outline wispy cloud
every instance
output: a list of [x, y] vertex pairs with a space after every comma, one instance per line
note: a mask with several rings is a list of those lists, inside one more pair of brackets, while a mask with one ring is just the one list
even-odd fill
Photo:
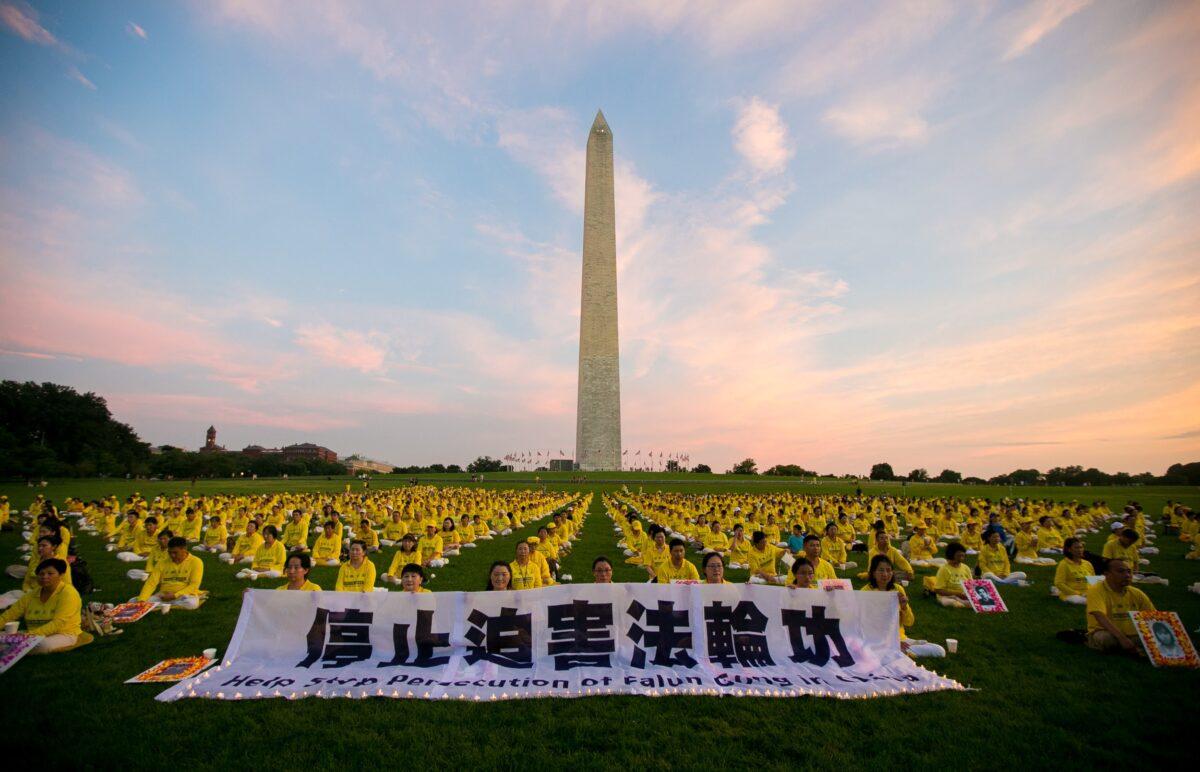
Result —
[[68, 77], [88, 89], [93, 91], [97, 90], [96, 85], [83, 74], [77, 67], [72, 66], [68, 68], [67, 73]]
[[757, 174], [773, 174], [783, 171], [794, 152], [790, 145], [787, 128], [780, 116], [778, 106], [769, 104], [754, 96], [742, 105], [733, 128], [734, 145], [737, 151]]
[[2, 3], [0, 7], [0, 22], [12, 32], [27, 41], [39, 45], [56, 47], [61, 45], [57, 38], [40, 24], [37, 11], [24, 3]]
[[1025, 54], [1072, 16], [1081, 11], [1091, 4], [1091, 0], [1036, 0], [1013, 14], [1017, 29], [1003, 55], [1003, 61], [1009, 61]]
[[365, 373], [379, 372], [384, 368], [387, 355], [387, 336], [379, 331], [364, 332], [356, 330], [340, 329], [325, 323], [304, 325], [296, 329], [296, 344], [328, 364], [355, 369]]
[[126, 26], [126, 32], [130, 35], [144, 40], [148, 40], [148, 35], [145, 29], [138, 24], [132, 21], [129, 21]]

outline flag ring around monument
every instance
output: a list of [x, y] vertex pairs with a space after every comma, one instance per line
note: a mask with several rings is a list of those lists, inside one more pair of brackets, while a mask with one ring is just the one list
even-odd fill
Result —
[[897, 599], [895, 593], [805, 590], [750, 585], [656, 584], [563, 585], [519, 592], [366, 593], [249, 591], [222, 663], [159, 694], [157, 700], [334, 697], [378, 697], [488, 701], [529, 698], [613, 695], [813, 696], [864, 698], [966, 688], [915, 663], [899, 647]]

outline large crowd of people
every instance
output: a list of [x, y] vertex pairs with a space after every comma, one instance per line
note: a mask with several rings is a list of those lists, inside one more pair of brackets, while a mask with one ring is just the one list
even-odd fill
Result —
[[[1167, 583], [1150, 570], [1150, 558], [1157, 554], [1155, 522], [1134, 502], [1115, 515], [1103, 501], [1066, 505], [1047, 501], [940, 498], [908, 499], [861, 495], [635, 493], [624, 489], [600, 502], [611, 520], [619, 556], [653, 582], [728, 583], [728, 571], [745, 572], [747, 582], [801, 591], [839, 587], [837, 571], [853, 573], [865, 591], [894, 593], [899, 608], [901, 649], [914, 656], [945, 656], [941, 646], [907, 635], [917, 623], [909, 592], [924, 593], [947, 608], [969, 608], [963, 582], [977, 577], [1024, 588], [1034, 583], [1016, 566], [1056, 566], [1048, 592], [1064, 603], [1086, 606], [1087, 645], [1102, 651], [1141, 651], [1126, 611], [1154, 609], [1149, 599], [1134, 583]], [[510, 559], [493, 561], [480, 585], [488, 590], [528, 590], [574, 580], [561, 566], [582, 530], [593, 497], [535, 490], [413, 487], [350, 494], [298, 493], [164, 497], [65, 501], [61, 508], [39, 495], [24, 514], [22, 560], [5, 571], [23, 584], [0, 596], [3, 622], [23, 619], [29, 632], [42, 636], [39, 653], [72, 648], [80, 635], [81, 598], [71, 582], [72, 540], [82, 533], [102, 542], [114, 560], [135, 565], [124, 576], [141, 587], [130, 598], [192, 611], [205, 602], [203, 554], [211, 554], [236, 577], [250, 583], [270, 578], [279, 590], [321, 591], [309, 577], [314, 566], [338, 568], [333, 590], [341, 592], [430, 592], [426, 583], [464, 551], [536, 524], [536, 534], [514, 540]], [[1158, 521], [1190, 550], [1185, 557], [1200, 558], [1200, 519], [1189, 508], [1169, 502]], [[613, 582], [614, 560], [598, 555], [591, 561], [592, 579], [599, 583]], [[1104, 531], [1108, 535], [1099, 556], [1086, 551], [1084, 537]], [[0, 526], [13, 518], [7, 499], [0, 500]], [[378, 553], [386, 570], [379, 574], [370, 554]]]

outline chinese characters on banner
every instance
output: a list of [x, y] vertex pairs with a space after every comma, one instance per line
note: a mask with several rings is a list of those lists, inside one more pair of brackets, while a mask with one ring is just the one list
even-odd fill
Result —
[[217, 667], [169, 689], [157, 698], [166, 702], [188, 697], [221, 699], [376, 696], [406, 698], [492, 700], [533, 697], [575, 697], [601, 694], [772, 696], [807, 695], [861, 697], [964, 688], [916, 664], [899, 648], [897, 599], [894, 593], [833, 592], [747, 585], [695, 585], [612, 584], [558, 586], [523, 592], [360, 593], [252, 591], [248, 594], [224, 661]]

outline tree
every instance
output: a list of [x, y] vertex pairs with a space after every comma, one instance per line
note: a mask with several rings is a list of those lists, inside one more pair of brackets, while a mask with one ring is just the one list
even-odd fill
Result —
[[814, 477], [818, 477], [817, 473], [806, 469], [796, 464], [788, 464], [786, 465], [776, 465], [770, 468], [763, 473], [764, 475], [779, 476]]
[[890, 464], [886, 463], [877, 463], [872, 466], [869, 477], [873, 480], [889, 481], [895, 479], [895, 475]]
[[678, 461], [673, 459], [667, 461], [665, 467], [665, 471], [670, 472], [676, 472], [683, 471]]
[[733, 474], [748, 475], [753, 475], [757, 474], [756, 462], [751, 458], [747, 458], [734, 466], [729, 473]]
[[482, 456], [477, 458], [467, 466], [467, 472], [473, 474], [480, 473], [501, 472], [503, 467], [503, 462], [488, 456]]
[[705, 464], [697, 464], [692, 470], [693, 473], [707, 474], [711, 474], [712, 471], [710, 466]]
[[962, 474], [956, 471], [948, 469], [943, 469], [941, 473], [935, 478], [935, 481], [941, 483], [961, 483], [963, 479]]
[[929, 475], [927, 470], [923, 468], [918, 468], [913, 470], [908, 474], [907, 479], [913, 482], [928, 482], [929, 478]]

